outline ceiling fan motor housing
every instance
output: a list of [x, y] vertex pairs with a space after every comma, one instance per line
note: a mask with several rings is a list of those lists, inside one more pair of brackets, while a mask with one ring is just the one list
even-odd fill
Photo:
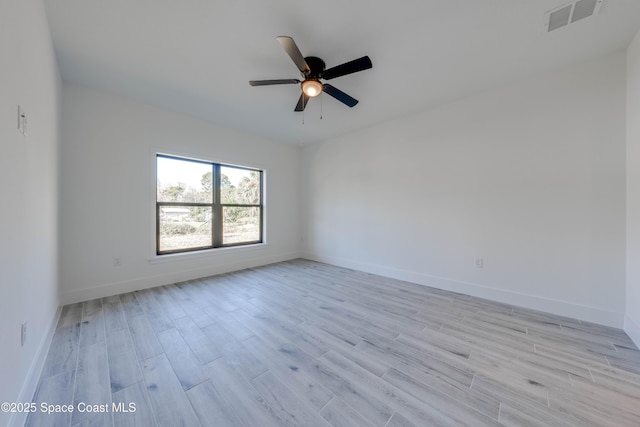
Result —
[[304, 58], [310, 70], [306, 73], [305, 78], [313, 78], [318, 79], [322, 77], [322, 74], [325, 70], [325, 63], [322, 59], [313, 56], [309, 56]]

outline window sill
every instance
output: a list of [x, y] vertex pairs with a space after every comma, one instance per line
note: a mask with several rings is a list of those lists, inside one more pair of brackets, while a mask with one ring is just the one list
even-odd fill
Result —
[[161, 255], [154, 255], [146, 260], [151, 264], [159, 264], [171, 262], [195, 260], [205, 258], [210, 258], [216, 255], [235, 252], [250, 252], [264, 249], [267, 245], [267, 243], [258, 243], [256, 244], [246, 245], [226, 247], [202, 250], [199, 251], [178, 253]]

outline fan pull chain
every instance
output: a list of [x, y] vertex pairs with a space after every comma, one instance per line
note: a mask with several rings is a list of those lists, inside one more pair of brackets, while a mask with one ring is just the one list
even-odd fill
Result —
[[304, 120], [305, 110], [304, 106], [305, 107], [304, 101], [303, 101], [302, 120], [302, 125], [306, 124], [305, 123]]
[[320, 115], [320, 120], [324, 119], [323, 118], [323, 92], [321, 92], [320, 97], [321, 106]]

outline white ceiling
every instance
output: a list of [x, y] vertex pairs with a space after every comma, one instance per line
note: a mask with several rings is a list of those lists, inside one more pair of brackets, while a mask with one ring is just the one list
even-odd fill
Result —
[[[206, 120], [291, 143], [304, 144], [326, 139], [418, 110], [428, 108], [538, 73], [625, 48], [640, 27], [640, 0], [605, 0], [600, 14], [547, 34], [543, 30], [544, 13], [563, 4], [568, 0], [402, 0], [373, 2], [369, 0], [177, 0], [44, 0], [63, 80], [109, 90]], [[248, 80], [300, 78], [298, 70], [275, 39], [282, 34], [292, 36], [305, 56], [323, 57], [328, 68], [367, 54], [372, 59], [373, 69], [331, 80], [333, 85], [361, 101], [352, 110], [327, 95], [311, 100], [304, 115], [293, 111], [300, 93], [297, 85], [250, 87]], [[320, 121], [321, 103], [324, 117]]]

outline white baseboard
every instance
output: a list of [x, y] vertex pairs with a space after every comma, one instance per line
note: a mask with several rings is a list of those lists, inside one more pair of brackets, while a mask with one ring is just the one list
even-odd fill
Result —
[[138, 278], [119, 282], [109, 283], [93, 287], [69, 291], [62, 293], [61, 300], [63, 305], [96, 299], [149, 288], [226, 273], [239, 270], [295, 259], [300, 257], [300, 253], [295, 252], [269, 256], [263, 256], [251, 258], [244, 258], [240, 261], [221, 265], [210, 266], [203, 268], [188, 270]]
[[408, 271], [382, 265], [372, 264], [337, 257], [308, 253], [301, 255], [307, 259], [366, 272], [436, 288], [464, 294], [520, 307], [618, 328], [623, 328], [624, 314], [559, 300], [501, 289], [494, 288], [474, 283], [459, 281], [412, 271]]
[[627, 334], [632, 340], [639, 349], [640, 347], [640, 325], [637, 323], [627, 315], [625, 315], [624, 322], [624, 330]]
[[[30, 367], [25, 380], [19, 394], [18, 402], [31, 402], [35, 394], [43, 367], [52, 341], [61, 312], [61, 305], [56, 311], [52, 319], [46, 334], [43, 337], [38, 347], [36, 355]], [[13, 413], [9, 420], [8, 427], [22, 427], [25, 423], [28, 415], [27, 411], [23, 413]]]

